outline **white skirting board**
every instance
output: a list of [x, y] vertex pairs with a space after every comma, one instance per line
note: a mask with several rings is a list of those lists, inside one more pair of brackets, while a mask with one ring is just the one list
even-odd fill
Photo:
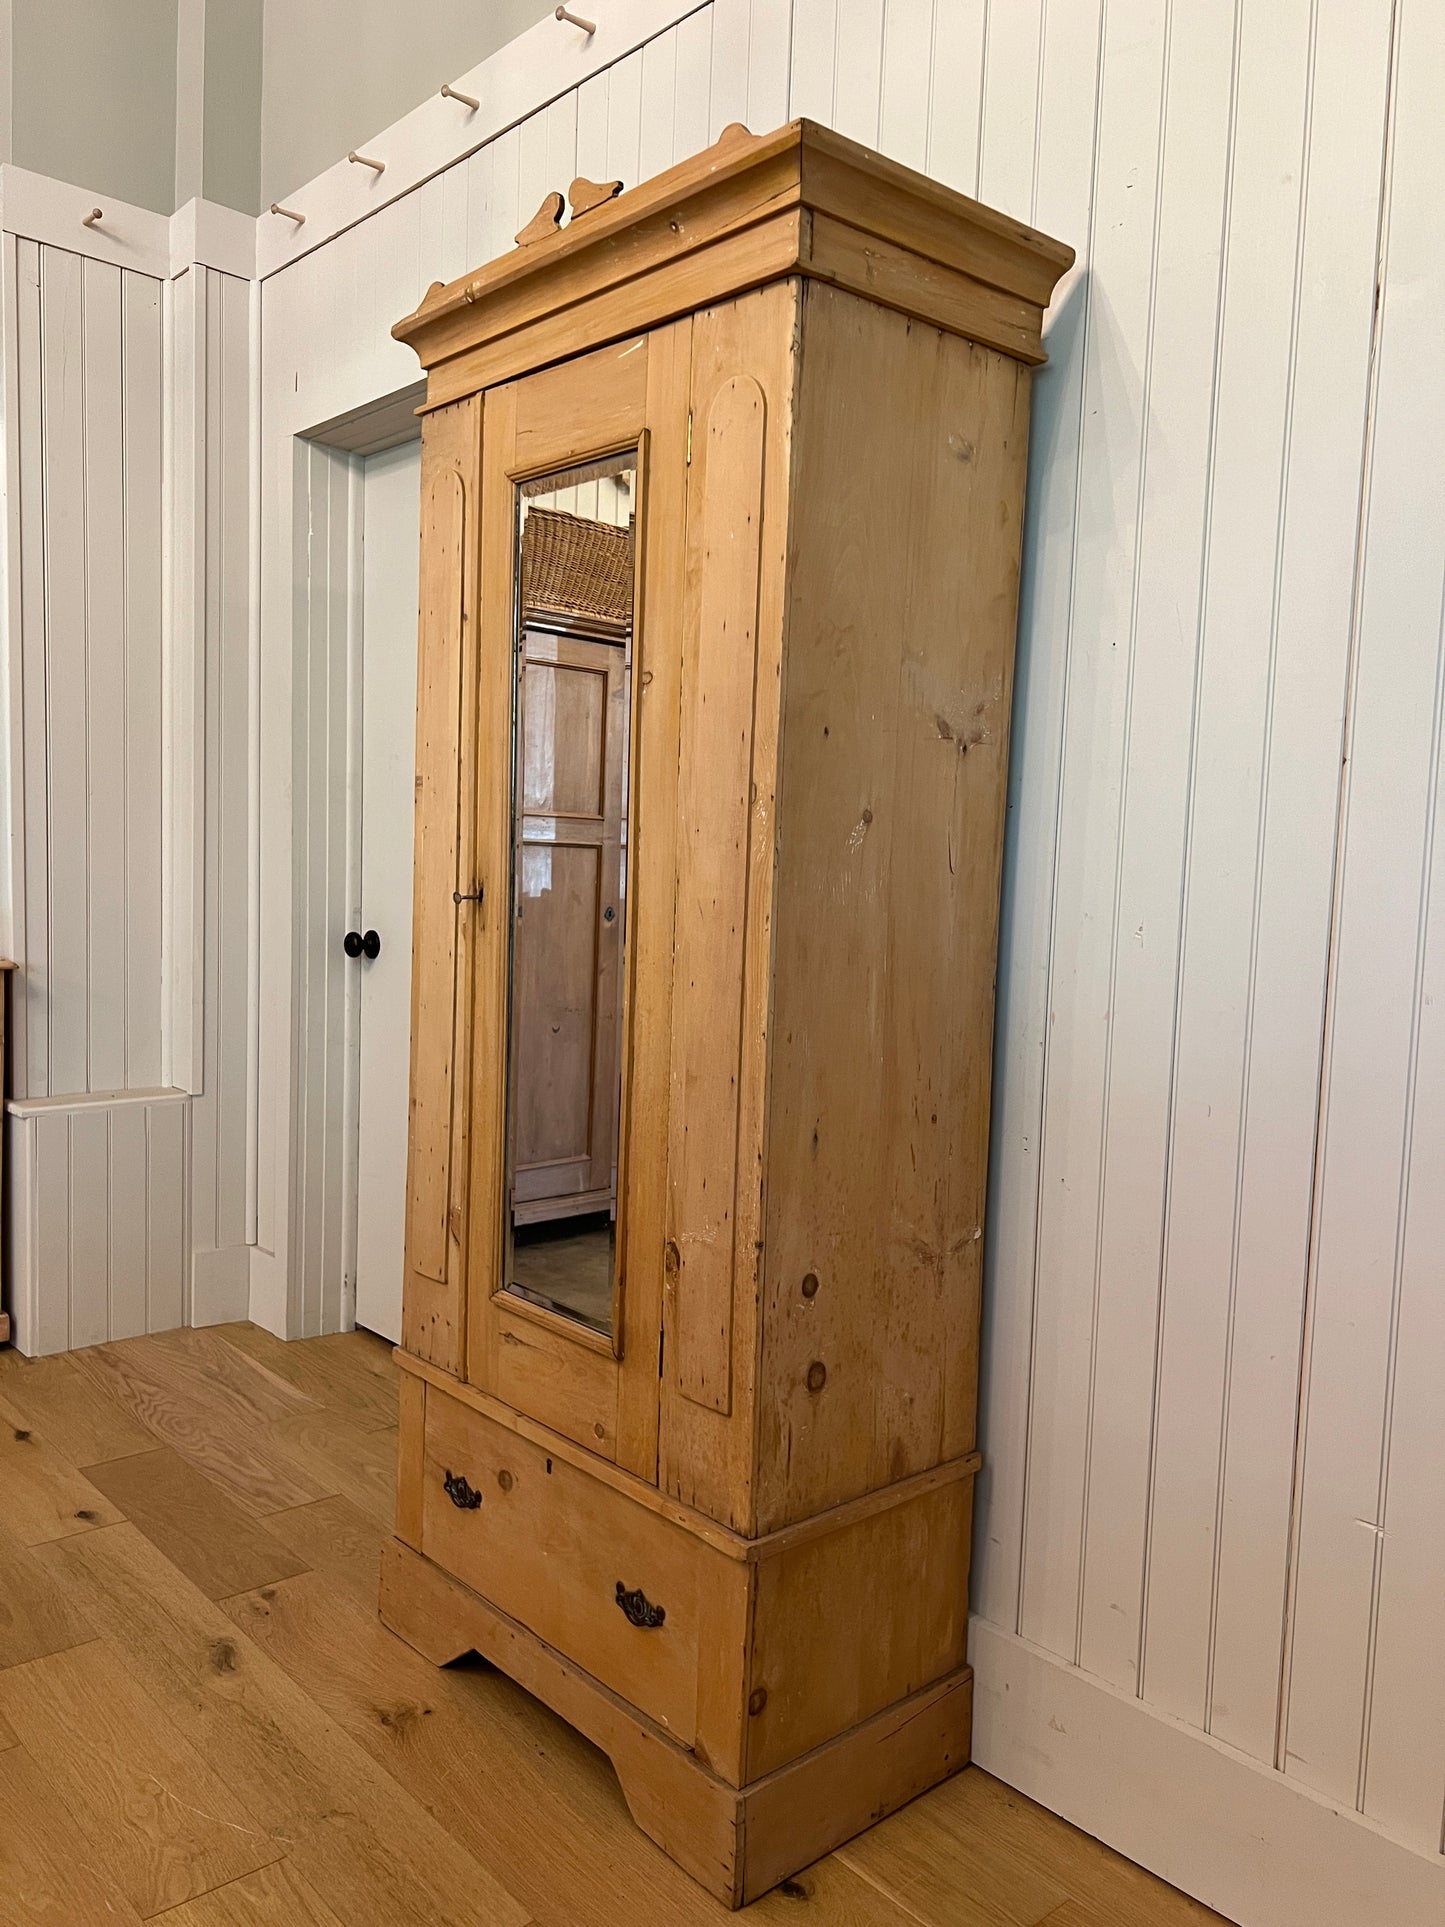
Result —
[[1358, 1815], [1330, 1804], [1297, 1783], [985, 1620], [971, 1621], [971, 1658], [976, 1670], [972, 1755], [977, 1765], [1244, 1927], [1438, 1927], [1445, 1918], [1445, 1857], [1416, 1853]]
[[163, 1089], [12, 1102], [7, 1108], [6, 1204], [9, 1241], [6, 1271], [13, 1344], [24, 1355], [37, 1356], [191, 1324], [215, 1324], [248, 1316], [250, 1251], [245, 1245], [196, 1252], [188, 1265], [190, 1181], [188, 1094], [174, 1089]]

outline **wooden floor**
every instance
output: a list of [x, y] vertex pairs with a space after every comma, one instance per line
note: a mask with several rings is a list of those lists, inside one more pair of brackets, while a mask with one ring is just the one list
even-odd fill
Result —
[[[510, 1682], [476, 1662], [437, 1672], [382, 1628], [374, 1611], [378, 1549], [390, 1519], [397, 1377], [386, 1345], [360, 1332], [285, 1346], [251, 1326], [151, 1337], [32, 1363], [0, 1351], [0, 1922], [5, 1927], [126, 1927], [156, 1916], [183, 1927], [690, 1927], [728, 1917], [632, 1827], [607, 1760]], [[860, 1927], [1181, 1927], [1218, 1918], [973, 1769], [755, 1903], [749, 1921]]]

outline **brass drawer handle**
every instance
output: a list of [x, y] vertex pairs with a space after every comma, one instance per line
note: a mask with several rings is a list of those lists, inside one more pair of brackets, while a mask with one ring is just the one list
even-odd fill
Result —
[[630, 1623], [639, 1628], [649, 1629], [661, 1626], [665, 1619], [665, 1608], [649, 1601], [641, 1589], [628, 1590], [619, 1579], [616, 1583], [616, 1602]]
[[475, 1509], [482, 1504], [482, 1495], [480, 1491], [472, 1487], [465, 1476], [455, 1474], [448, 1470], [444, 1474], [444, 1488], [454, 1505], [461, 1509]]

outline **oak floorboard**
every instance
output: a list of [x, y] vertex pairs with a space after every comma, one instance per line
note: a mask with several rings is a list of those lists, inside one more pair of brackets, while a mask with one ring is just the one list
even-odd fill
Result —
[[304, 1571], [307, 1562], [240, 1507], [218, 1485], [168, 1446], [91, 1467], [93, 1481], [127, 1519], [137, 1526], [182, 1573], [214, 1600]]
[[[62, 1601], [69, 1629], [87, 1640], [0, 1670], [0, 1927], [136, 1927], [141, 1916], [122, 1888], [127, 1855], [143, 1857], [160, 1795], [143, 1791], [122, 1823], [115, 1818], [116, 1757], [154, 1767], [157, 1723], [185, 1762], [190, 1825], [240, 1812], [224, 1835], [260, 1861], [244, 1871], [190, 1864], [203, 1889], [160, 1916], [175, 1927], [580, 1927], [721, 1927], [729, 1916], [634, 1827], [607, 1758], [504, 1676], [475, 1660], [437, 1671], [381, 1626], [374, 1609], [379, 1551], [390, 1525], [335, 1490], [259, 1514], [282, 1482], [338, 1484], [336, 1460], [365, 1431], [389, 1438], [397, 1372], [388, 1348], [364, 1335], [359, 1347], [328, 1339], [284, 1346], [262, 1334], [246, 1363], [216, 1360], [216, 1334], [98, 1348], [119, 1358], [50, 1375], [53, 1405], [22, 1404], [28, 1373], [0, 1372], [0, 1464], [0, 1527]], [[1217, 1918], [973, 1768], [755, 1902], [747, 1919], [772, 1927], [1119, 1927], [1198, 1927]], [[239, 1522], [309, 1570], [210, 1599], [228, 1570], [218, 1546]], [[79, 1666], [88, 1690], [69, 1692], [62, 1722], [22, 1692], [15, 1730], [12, 1683]], [[38, 1638], [35, 1594], [20, 1611], [0, 1557], [0, 1644]], [[86, 1453], [121, 1442], [144, 1451], [107, 1452], [106, 1493], [84, 1478], [61, 1440]], [[214, 1470], [247, 1443], [261, 1456], [238, 1472], [250, 1498]], [[199, 1525], [165, 1497], [167, 1478], [198, 1496]], [[306, 1468], [284, 1455], [272, 1427], [303, 1433]], [[83, 1416], [93, 1386], [107, 1388], [93, 1426]], [[62, 1754], [54, 1771], [24, 1741]], [[151, 1401], [163, 1442], [137, 1408]], [[360, 1375], [390, 1381], [374, 1398]], [[139, 1517], [121, 1521], [110, 1491]]]
[[90, 1842], [24, 1748], [0, 1742], [0, 1927], [139, 1927], [141, 1917], [89, 1849]]
[[267, 1517], [267, 1530], [283, 1540], [307, 1567], [326, 1573], [364, 1613], [374, 1612], [379, 1594], [381, 1549], [390, 1529], [339, 1495]]
[[139, 1343], [151, 1360], [166, 1360], [175, 1384], [208, 1393], [214, 1387], [222, 1387], [235, 1409], [264, 1423], [318, 1408], [319, 1402], [297, 1386], [266, 1369], [211, 1327], [171, 1330]]
[[282, 1856], [282, 1848], [265, 1835], [231, 1789], [140, 1688], [118, 1652], [100, 1640], [0, 1672], [0, 1712], [88, 1838], [96, 1859], [143, 1918], [158, 1913]]
[[93, 1628], [33, 1552], [0, 1526], [0, 1670], [85, 1643], [96, 1637]]
[[87, 1373], [116, 1397], [157, 1437], [226, 1489], [243, 1506], [259, 1516], [330, 1495], [268, 1441], [267, 1429], [277, 1414], [276, 1404], [242, 1394], [221, 1375], [209, 1375], [196, 1360], [165, 1349], [159, 1339], [149, 1338], [90, 1348], [74, 1355]]
[[[349, 1927], [521, 1927], [527, 1914], [406, 1787], [394, 1780], [216, 1606], [178, 1572], [142, 1534], [129, 1524], [46, 1549], [45, 1558], [60, 1573], [147, 1695], [180, 1734], [243, 1801], [259, 1826]], [[289, 1927], [289, 1916], [280, 1914], [275, 1927]]]
[[298, 1343], [288, 1343], [252, 1323], [214, 1327], [215, 1335], [247, 1355], [257, 1366], [279, 1378], [330, 1411], [344, 1412], [362, 1421], [395, 1425], [397, 1417], [397, 1372], [389, 1342], [363, 1330], [331, 1334]]
[[91, 1482], [53, 1449], [39, 1430], [31, 1427], [19, 1410], [0, 1397], [0, 1524], [24, 1545], [35, 1545], [118, 1521], [122, 1517]]
[[1220, 1917], [976, 1768], [970, 1768], [837, 1850], [837, 1857], [897, 1898], [921, 1927], [1069, 1927], [1202, 1927]]
[[152, 1448], [156, 1437], [77, 1363], [77, 1354], [67, 1352], [29, 1360], [10, 1349], [0, 1350], [0, 1392], [71, 1466], [81, 1468]]
[[165, 1914], [166, 1927], [280, 1927], [342, 1927], [341, 1921], [290, 1860], [281, 1860], [214, 1890]]
[[395, 1518], [397, 1442], [395, 1426], [374, 1427], [343, 1413], [318, 1412], [297, 1415], [274, 1423], [269, 1431], [272, 1444], [305, 1475], [324, 1489], [349, 1499], [359, 1510], [389, 1530]]

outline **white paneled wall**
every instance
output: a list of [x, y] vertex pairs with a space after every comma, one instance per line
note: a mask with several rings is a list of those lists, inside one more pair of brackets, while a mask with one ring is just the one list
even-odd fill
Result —
[[15, 417], [11, 475], [18, 542], [11, 551], [20, 631], [20, 711], [11, 736], [19, 751], [15, 941], [26, 962], [16, 1001], [14, 1092], [33, 1097], [155, 1087], [161, 1083], [162, 483], [162, 281], [29, 240], [6, 238], [12, 256]]
[[17, 1346], [29, 1355], [42, 1355], [176, 1327], [183, 1322], [185, 1262], [185, 1138], [187, 1103], [182, 1093], [158, 1090], [108, 1102], [102, 1099], [19, 1101], [9, 1118], [12, 1312]]
[[[1445, 1903], [1445, 1436], [1435, 1415], [1445, 1356], [1445, 1037], [1441, 1033], [1440, 764], [1445, 566], [1445, 402], [1433, 340], [1445, 284], [1435, 190], [1445, 152], [1445, 21], [1428, 0], [1017, 0], [796, 0], [791, 103], [1074, 243], [1080, 263], [1056, 300], [1035, 407], [1002, 963], [976, 1609], [1024, 1654], [984, 1722], [1002, 1771], [1139, 1850], [1121, 1806], [1170, 1811], [1146, 1776], [1109, 1802], [1097, 1756], [1077, 1759], [1058, 1737], [1079, 1676], [1213, 1736], [1266, 1770], [1240, 1808], [1287, 1851], [1211, 1873], [1215, 1901], [1256, 1919], [1436, 1918]], [[1276, 1771], [1429, 1855], [1429, 1884], [1352, 1890], [1323, 1852], [1310, 1882], [1270, 1783]], [[1024, 1710], [1033, 1654], [1072, 1670]]]
[[189, 1089], [189, 1239], [194, 1281], [193, 1323], [247, 1316], [251, 1234], [248, 1186], [253, 988], [251, 885], [253, 810], [251, 759], [254, 657], [252, 643], [251, 284], [199, 263], [174, 283], [174, 417], [176, 548], [187, 560], [176, 576], [173, 861], [174, 893], [176, 960], [172, 981], [178, 1008], [172, 1043], [173, 1080]]
[[[176, 1325], [245, 1315], [249, 1300], [248, 1180], [251, 800], [250, 283], [198, 263], [170, 278], [4, 231], [5, 515], [3, 531], [9, 853], [5, 940], [17, 963], [7, 1185], [11, 1307], [21, 1348], [44, 1352]], [[48, 231], [78, 224], [32, 176], [4, 212]], [[112, 209], [119, 234], [137, 210]], [[112, 232], [96, 248], [126, 252]]]

